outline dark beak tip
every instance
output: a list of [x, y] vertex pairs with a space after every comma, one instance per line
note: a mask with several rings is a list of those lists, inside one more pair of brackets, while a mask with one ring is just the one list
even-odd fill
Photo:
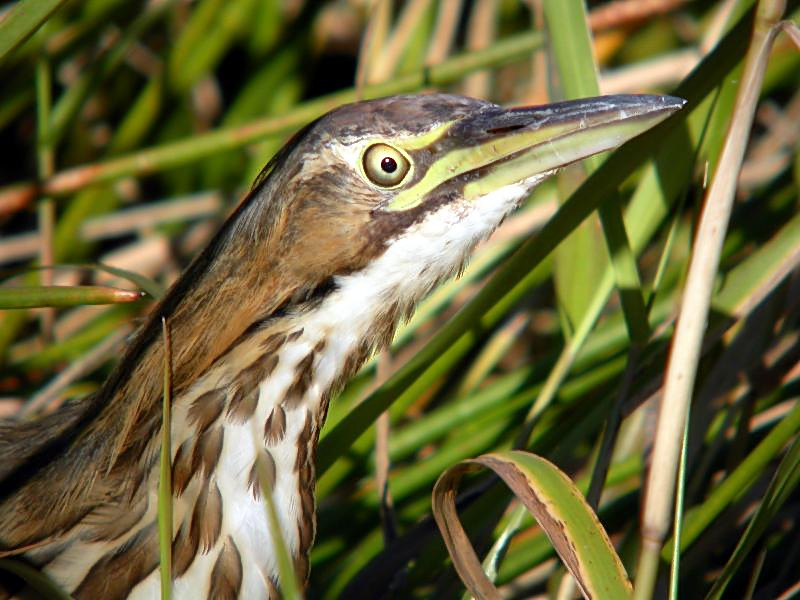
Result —
[[659, 96], [665, 109], [676, 111], [681, 109], [689, 102], [682, 98], [674, 96], [666, 95], [662, 95], [664, 96]]
[[654, 94], [619, 94], [593, 98], [588, 100], [598, 102], [598, 114], [605, 112], [613, 114], [617, 111], [625, 118], [652, 118], [660, 115], [664, 118], [672, 115], [682, 109], [688, 104], [687, 100], [675, 96]]
[[673, 112], [682, 109], [689, 101], [675, 96], [652, 94], [617, 94], [619, 95], [602, 96], [595, 98], [599, 101], [604, 100], [612, 104], [616, 104], [621, 108], [625, 106], [634, 107], [645, 112], [655, 111], [653, 112], [668, 111]]

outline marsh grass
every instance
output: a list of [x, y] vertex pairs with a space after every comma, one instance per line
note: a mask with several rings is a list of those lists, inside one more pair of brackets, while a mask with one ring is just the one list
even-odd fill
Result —
[[[720, 598], [725, 587], [759, 597], [777, 597], [798, 586], [798, 412], [800, 340], [800, 235], [798, 138], [800, 134], [800, 56], [789, 34], [778, 35], [763, 65], [763, 83], [753, 89], [755, 122], [735, 134], [746, 149], [740, 171], [722, 162], [758, 3], [763, 11], [782, 3], [747, 1], [589, 2], [587, 14], [575, 2], [345, 2], [325, 4], [271, 0], [25, 2], [22, 17], [12, 5], [0, 25], [0, 139], [0, 262], [4, 288], [55, 284], [74, 288], [58, 309], [0, 311], [0, 409], [5, 416], [26, 410], [26, 399], [47, 387], [45, 411], [97, 387], [119, 353], [103, 345], [146, 310], [153, 300], [88, 307], [81, 285], [112, 301], [111, 288], [146, 289], [156, 296], [202, 247], [272, 153], [302, 124], [343, 101], [434, 88], [479, 95], [504, 104], [543, 102], [599, 91], [673, 93], [690, 101], [681, 113], [613, 154], [547, 183], [479, 251], [461, 280], [437, 290], [399, 334], [379, 373], [373, 360], [332, 405], [318, 455], [319, 522], [308, 597], [459, 597], [464, 591], [431, 517], [431, 492], [439, 475], [462, 460], [522, 446], [560, 466], [588, 494], [631, 578], [643, 596], [667, 596], [670, 570], [679, 574], [672, 595]], [[735, 190], [717, 261], [707, 276], [709, 313], [694, 325], [697, 352], [682, 414], [689, 414], [678, 550], [670, 538], [674, 498], [665, 491], [666, 529], [644, 538], [656, 550], [642, 553], [641, 516], [654, 506], [645, 491], [649, 475], [660, 470], [674, 482], [672, 465], [650, 462], [658, 418], [678, 406], [661, 400], [673, 335], [685, 301], [691, 260], [705, 240], [697, 238], [707, 183], [722, 172]], [[500, 592], [510, 598], [556, 592], [565, 571], [540, 529], [504, 489], [479, 474], [462, 482], [458, 513], [481, 559], [496, 539], [504, 540], [489, 556]], [[98, 269], [38, 269], [49, 264], [104, 264]], [[684, 418], [676, 412], [678, 426], [666, 443], [680, 449]], [[42, 304], [42, 291], [25, 290], [23, 301]], [[387, 470], [385, 488], [376, 489], [376, 464]], [[798, 21], [798, 1], [792, 1], [782, 18]], [[373, 426], [385, 410], [388, 427]], [[69, 365], [69, 378], [55, 378]]]

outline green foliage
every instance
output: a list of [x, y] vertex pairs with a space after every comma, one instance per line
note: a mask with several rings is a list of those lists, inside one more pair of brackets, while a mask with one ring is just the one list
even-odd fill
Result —
[[[365, 597], [389, 590], [398, 597], [459, 597], [464, 591], [431, 518], [431, 492], [439, 475], [462, 460], [523, 447], [560, 466], [590, 498], [630, 576], [636, 576], [642, 499], [660, 394], [704, 198], [704, 178], [716, 173], [734, 107], [754, 18], [754, 1], [740, 1], [726, 18], [728, 2], [674, 3], [669, 14], [648, 13], [632, 21], [600, 14], [610, 3], [590, 2], [587, 22], [581, 2], [544, 2], [546, 23], [537, 23], [522, 3], [405, 2], [381, 14], [376, 3], [319, 3], [270, 0], [66, 3], [22, 0], [0, 24], [0, 135], [9, 156], [0, 166], [0, 293], [42, 305], [45, 292], [21, 286], [76, 285], [60, 305], [108, 299], [97, 290], [121, 287], [159, 293], [202, 247], [272, 153], [300, 126], [344, 101], [433, 88], [474, 93], [503, 104], [545, 102], [589, 93], [597, 83], [590, 49], [599, 67], [600, 90], [670, 93], [689, 100], [679, 115], [555, 185], [544, 185], [476, 255], [461, 279], [435, 291], [397, 335], [390, 353], [368, 364], [331, 406], [318, 452], [318, 526], [309, 597]], [[762, 596], [777, 596], [798, 582], [790, 557], [797, 551], [797, 451], [800, 227], [797, 108], [800, 98], [800, 56], [786, 36], [778, 36], [765, 72], [756, 127], [752, 131], [711, 301], [690, 415], [679, 589], [687, 598], [748, 585]], [[78, 363], [151, 303], [143, 301], [124, 306], [63, 308], [43, 314], [20, 309], [0, 311], [0, 406], [9, 414], [14, 398], [32, 396], [66, 365]], [[517, 512], [508, 492], [480, 475], [464, 479], [458, 511], [472, 542], [482, 552], [501, 539], [490, 555], [496, 585], [513, 598], [554, 591], [564, 572], [541, 530], [527, 513]], [[110, 353], [52, 392], [58, 402], [102, 380], [117, 353]], [[386, 448], [397, 538], [386, 535], [374, 476]], [[114, 266], [90, 271], [29, 267], [76, 260]], [[388, 409], [388, 444], [378, 444], [375, 421]], [[655, 572], [666, 581], [672, 559], [667, 545]], [[797, 0], [788, 3], [786, 18], [798, 20]], [[356, 62], [364, 75], [355, 88]], [[581, 243], [570, 236], [583, 225]], [[755, 569], [746, 558], [761, 556]]]

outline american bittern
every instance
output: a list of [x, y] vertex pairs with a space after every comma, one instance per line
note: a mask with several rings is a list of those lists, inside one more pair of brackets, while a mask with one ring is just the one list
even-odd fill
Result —
[[151, 598], [159, 595], [156, 495], [158, 480], [164, 352], [160, 320], [165, 317], [172, 333], [172, 472], [174, 491], [174, 598], [270, 598], [280, 595], [275, 558], [255, 464], [262, 461], [298, 575], [305, 580], [315, 528], [314, 467], [317, 440], [331, 397], [375, 350], [388, 344], [396, 325], [430, 289], [460, 269], [470, 253], [538, 183], [564, 165], [623, 143], [677, 110], [684, 101], [660, 96], [616, 96], [509, 110], [485, 101], [438, 94], [395, 97], [343, 106], [306, 127], [271, 160], [237, 210], [155, 308], [98, 394], [32, 422], [3, 425], [1, 432], [0, 544], [38, 566], [77, 598]]

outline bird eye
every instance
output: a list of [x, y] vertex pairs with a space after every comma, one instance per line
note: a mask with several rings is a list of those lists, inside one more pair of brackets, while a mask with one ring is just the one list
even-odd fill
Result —
[[370, 181], [382, 187], [392, 187], [398, 185], [406, 176], [410, 168], [409, 160], [397, 149], [385, 144], [376, 144], [369, 147], [364, 154], [363, 159], [364, 170]]

